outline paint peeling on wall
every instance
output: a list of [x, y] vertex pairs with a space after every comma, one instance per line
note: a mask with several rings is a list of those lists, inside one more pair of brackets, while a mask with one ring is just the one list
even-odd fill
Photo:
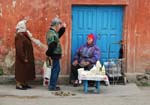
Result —
[[12, 7], [15, 8], [16, 6], [16, 0], [13, 0], [12, 3]]
[[15, 49], [11, 48], [7, 55], [6, 56], [4, 62], [6, 65], [4, 65], [8, 68], [10, 68], [14, 65], [15, 61]]
[[2, 5], [0, 3], [0, 15], [2, 18]]
[[[64, 21], [67, 23], [69, 23], [69, 19], [66, 18], [66, 13], [64, 13], [64, 11], [65, 9], [60, 10], [62, 9], [59, 8], [67, 8], [68, 11], [70, 9], [68, 7], [64, 7], [62, 3], [61, 5], [59, 4], [60, 0], [0, 0], [0, 41], [0, 65], [4, 70], [5, 73], [3, 74], [11, 74], [11, 71], [13, 74], [14, 64], [14, 57], [12, 49], [9, 47], [14, 48], [14, 46], [15, 40], [14, 42], [15, 27], [18, 21], [26, 16], [29, 16], [30, 18], [28, 25], [29, 31], [30, 29], [34, 36], [34, 37], [40, 39], [40, 40], [42, 43], [46, 43], [45, 35], [49, 28], [50, 23], [52, 18], [57, 15], [59, 15], [62, 19]], [[36, 73], [39, 74], [40, 74], [41, 69], [43, 62], [44, 59], [45, 61], [45, 51], [41, 48], [39, 48], [33, 44], [34, 48], [35, 59]], [[67, 74], [68, 65], [67, 66], [65, 63], [63, 63], [64, 67], [63, 66], [62, 74]], [[69, 60], [68, 61], [69, 58], [67, 57], [69, 50], [67, 53], [64, 49], [65, 53], [64, 54], [63, 60], [66, 60], [68, 64]], [[66, 40], [64, 36], [61, 40], [64, 41], [68, 41], [68, 39]], [[67, 0], [60, 1], [62, 2], [67, 1], [69, 2], [67, 3], [71, 3]], [[68, 44], [70, 42], [66, 42], [64, 45]], [[65, 48], [66, 50], [66, 47], [62, 47]], [[67, 28], [68, 30], [70, 29], [68, 28]], [[67, 32], [68, 31], [64, 32], [67, 33]], [[9, 69], [11, 68], [12, 70]]]
[[14, 54], [15, 53], [14, 49], [10, 49], [10, 48], [4, 45], [4, 41], [2, 40], [0, 40], [0, 69], [1, 67], [4, 71], [4, 74], [13, 74], [14, 72], [14, 61], [15, 63]]

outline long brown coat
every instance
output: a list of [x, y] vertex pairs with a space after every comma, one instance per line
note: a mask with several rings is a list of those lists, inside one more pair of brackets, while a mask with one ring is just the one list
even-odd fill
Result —
[[[15, 63], [15, 77], [16, 81], [23, 82], [27, 82], [27, 81], [35, 79], [35, 67], [34, 62], [33, 47], [31, 41], [28, 36], [26, 32], [22, 32], [24, 33], [17, 33], [15, 39], [16, 56]], [[29, 60], [27, 61], [29, 62], [25, 62], [25, 59]]]

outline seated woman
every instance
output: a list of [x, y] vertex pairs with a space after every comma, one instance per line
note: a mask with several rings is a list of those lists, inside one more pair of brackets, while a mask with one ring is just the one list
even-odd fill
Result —
[[90, 70], [96, 62], [96, 61], [100, 59], [100, 49], [99, 49], [97, 45], [96, 47], [96, 36], [94, 34], [90, 34], [88, 35], [87, 36], [87, 40], [86, 44], [82, 45], [77, 51], [74, 58], [71, 69], [71, 82], [75, 85], [73, 86], [78, 86], [79, 83], [78, 78], [78, 71], [76, 71], [80, 68], [84, 68], [86, 70]]

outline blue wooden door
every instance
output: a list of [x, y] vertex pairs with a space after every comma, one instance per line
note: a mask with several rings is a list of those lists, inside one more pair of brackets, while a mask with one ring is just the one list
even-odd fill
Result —
[[77, 49], [86, 42], [86, 38], [87, 34], [92, 33], [96, 34], [97, 36], [97, 44], [99, 47], [101, 51], [101, 59], [99, 59], [103, 62], [109, 60], [107, 59], [118, 58], [119, 54], [120, 45], [118, 43], [122, 38], [122, 32], [123, 14], [123, 7], [121, 6], [73, 6], [72, 9], [72, 46], [71, 57], [72, 59]]

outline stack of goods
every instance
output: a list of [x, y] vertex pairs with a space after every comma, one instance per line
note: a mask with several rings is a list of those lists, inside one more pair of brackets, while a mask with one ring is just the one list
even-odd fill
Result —
[[81, 75], [105, 75], [105, 66], [104, 65], [102, 66], [99, 60], [98, 62], [97, 60], [96, 65], [92, 66], [94, 67], [89, 70], [84, 70], [84, 68], [79, 68], [78, 70], [78, 74]]

